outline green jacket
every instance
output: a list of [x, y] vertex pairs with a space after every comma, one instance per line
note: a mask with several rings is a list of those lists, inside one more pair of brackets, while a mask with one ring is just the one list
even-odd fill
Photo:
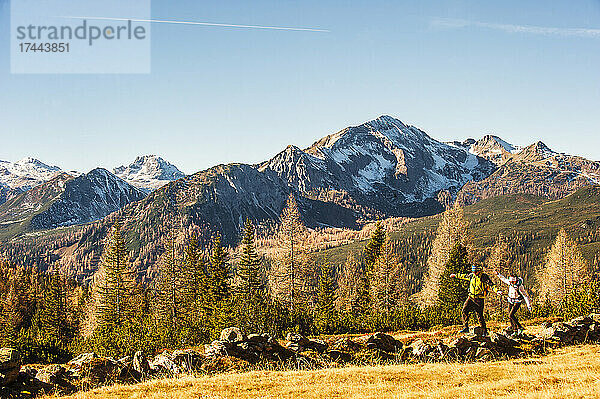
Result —
[[472, 273], [466, 274], [462, 274], [458, 273], [460, 274], [456, 274], [457, 278], [467, 281], [469, 281], [469, 296], [475, 298], [485, 298], [488, 293], [490, 288], [494, 290], [494, 292], [498, 292], [498, 290], [493, 282], [489, 276], [485, 273], [481, 273], [479, 277]]

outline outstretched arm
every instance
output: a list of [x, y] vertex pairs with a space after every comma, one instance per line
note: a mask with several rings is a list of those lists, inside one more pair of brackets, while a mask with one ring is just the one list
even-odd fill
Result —
[[510, 283], [508, 279], [499, 273], [496, 273], [498, 278], [504, 283], [508, 285], [510, 285]]
[[528, 294], [522, 285], [519, 286], [519, 291], [523, 296], [525, 300], [527, 306], [530, 311], [532, 308], [531, 302], [530, 298]]
[[468, 274], [458, 273], [456, 274], [451, 274], [450, 277], [452, 278], [456, 278], [467, 281], [470, 281], [470, 278]]

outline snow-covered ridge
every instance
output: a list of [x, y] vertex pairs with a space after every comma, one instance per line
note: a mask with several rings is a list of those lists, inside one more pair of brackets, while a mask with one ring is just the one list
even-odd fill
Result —
[[137, 157], [134, 162], [127, 166], [121, 166], [114, 169], [115, 175], [147, 193], [157, 189], [172, 181], [185, 177], [184, 173], [180, 171], [177, 167], [158, 156], [154, 155], [146, 155]]
[[58, 166], [51, 166], [31, 157], [26, 157], [14, 163], [0, 160], [0, 184], [13, 189], [19, 189], [25, 191], [50, 180], [58, 174], [63, 172]]
[[360, 125], [346, 128], [319, 140], [304, 150], [291, 146], [270, 160], [259, 165], [259, 171], [273, 170], [290, 185], [301, 192], [316, 192], [322, 190], [333, 190], [361, 196], [390, 198], [380, 200], [397, 205], [403, 203], [420, 202], [435, 195], [437, 191], [451, 188], [458, 189], [468, 181], [481, 178], [490, 174], [494, 166], [485, 160], [463, 150], [432, 139], [423, 131], [390, 116], [385, 115]]

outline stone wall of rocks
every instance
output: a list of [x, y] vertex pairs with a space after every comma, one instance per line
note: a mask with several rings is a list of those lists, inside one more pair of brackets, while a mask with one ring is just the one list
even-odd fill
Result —
[[101, 357], [93, 353], [82, 354], [63, 365], [51, 365], [37, 369], [22, 365], [20, 354], [15, 349], [5, 348], [0, 349], [0, 397], [32, 397], [39, 394], [54, 392], [64, 394], [114, 383], [134, 383], [149, 378], [173, 377], [184, 374], [197, 373], [212, 373], [224, 371], [250, 369], [252, 365], [269, 364], [287, 365], [299, 368], [327, 367], [348, 363], [362, 364], [385, 361], [413, 362], [462, 361], [483, 361], [543, 354], [550, 348], [588, 342], [600, 342], [600, 314], [592, 314], [566, 322], [546, 323], [538, 335], [523, 335], [514, 337], [502, 332], [492, 332], [485, 337], [477, 326], [470, 333], [446, 339], [421, 339], [402, 341], [381, 332], [368, 336], [355, 338], [310, 339], [298, 334], [288, 334], [286, 344], [282, 345], [275, 338], [265, 334], [254, 334], [246, 335], [236, 327], [224, 329], [218, 339], [205, 347], [203, 352], [191, 349], [161, 352], [149, 360], [142, 351], [121, 359]]

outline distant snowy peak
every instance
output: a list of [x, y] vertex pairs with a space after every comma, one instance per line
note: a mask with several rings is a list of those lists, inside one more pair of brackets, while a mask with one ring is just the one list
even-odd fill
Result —
[[452, 188], [457, 189], [468, 181], [485, 177], [492, 171], [493, 165], [484, 159], [461, 149], [434, 140], [421, 130], [392, 117], [385, 115], [360, 125], [349, 127], [319, 140], [303, 151], [296, 147], [290, 146], [270, 160], [258, 166], [260, 171], [271, 170], [275, 172], [292, 187], [303, 193], [314, 193], [324, 191], [346, 192], [355, 197], [366, 196], [365, 201], [371, 204], [380, 201], [383, 207], [393, 208], [402, 203], [421, 202], [434, 196], [438, 191]]
[[509, 143], [497, 136], [491, 135], [487, 135], [475, 142], [472, 142], [469, 147], [469, 152], [478, 156], [485, 158], [498, 165], [503, 163], [510, 158], [512, 154], [519, 153], [522, 149]]
[[121, 166], [114, 169], [115, 175], [147, 193], [157, 189], [172, 181], [185, 177], [186, 175], [175, 166], [157, 155], [146, 155], [137, 157], [133, 163], [127, 166]]
[[63, 173], [59, 174], [52, 179], [6, 201], [0, 208], [0, 225], [10, 225], [18, 232], [30, 231], [83, 224], [98, 220], [122, 208], [129, 203], [143, 199], [145, 194], [105, 169], [97, 168], [85, 174], [75, 177]]
[[58, 174], [63, 172], [58, 166], [51, 166], [31, 157], [26, 157], [15, 163], [0, 160], [0, 184], [8, 187], [12, 189], [17, 189], [25, 191], [50, 180]]

